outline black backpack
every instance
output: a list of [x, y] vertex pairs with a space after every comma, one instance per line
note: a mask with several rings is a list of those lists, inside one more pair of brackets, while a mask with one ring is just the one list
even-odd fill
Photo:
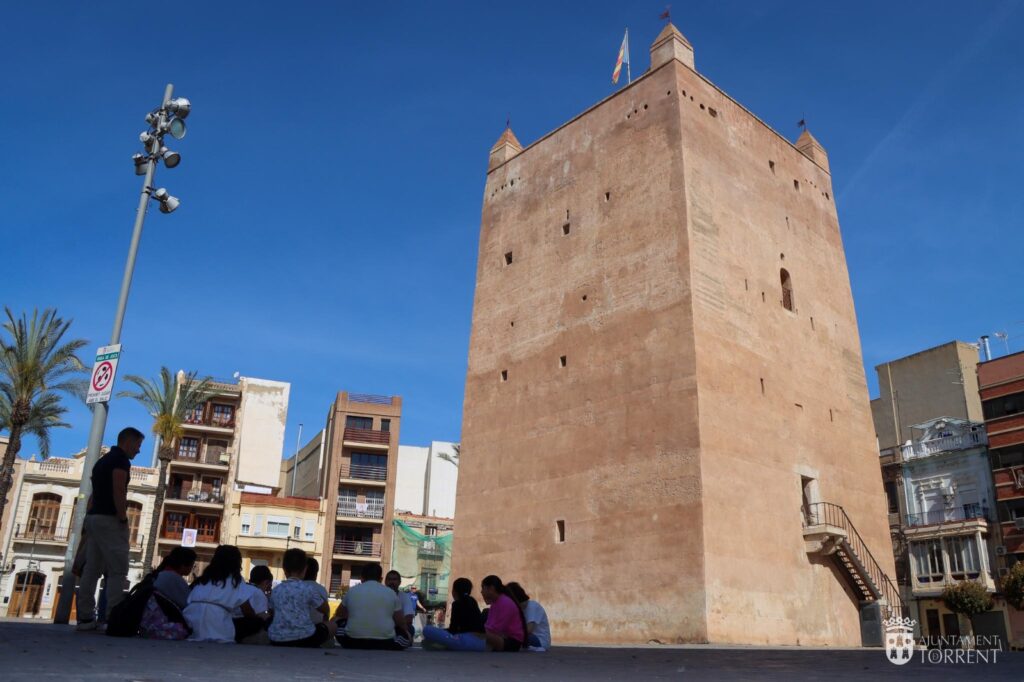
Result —
[[123, 600], [111, 609], [108, 620], [106, 631], [107, 635], [118, 637], [129, 637], [138, 636], [141, 621], [150, 597], [154, 594], [155, 573], [151, 573], [129, 591]]

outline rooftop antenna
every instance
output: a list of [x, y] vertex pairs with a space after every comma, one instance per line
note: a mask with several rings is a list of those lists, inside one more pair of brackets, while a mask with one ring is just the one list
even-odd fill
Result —
[[1003, 341], [1006, 355], [1010, 354], [1008, 342], [1008, 332], [1004, 331], [997, 331], [993, 333], [996, 337]]

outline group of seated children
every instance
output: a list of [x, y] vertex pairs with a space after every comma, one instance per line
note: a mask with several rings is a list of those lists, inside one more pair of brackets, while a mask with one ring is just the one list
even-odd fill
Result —
[[521, 586], [514, 582], [504, 585], [498, 576], [490, 575], [482, 580], [480, 592], [488, 608], [481, 612], [476, 601], [472, 596], [473, 583], [467, 578], [457, 578], [452, 585], [453, 602], [448, 629], [432, 626], [424, 627], [424, 649], [444, 649], [456, 651], [478, 651], [515, 652], [523, 650], [546, 651], [551, 645], [550, 627], [545, 610], [537, 601], [531, 599]]
[[[319, 647], [336, 643], [352, 649], [404, 650], [414, 639], [413, 621], [418, 605], [415, 594], [400, 594], [401, 576], [395, 571], [389, 572], [383, 584], [380, 564], [366, 564], [362, 571], [362, 582], [348, 590], [332, 620], [326, 589], [315, 580], [320, 566], [300, 549], [287, 549], [282, 562], [286, 579], [274, 587], [271, 571], [265, 566], [253, 566], [247, 583], [242, 576], [242, 555], [236, 546], [220, 545], [202, 574], [189, 586], [184, 578], [192, 572], [197, 556], [192, 549], [181, 547], [173, 548], [154, 573], [151, 592], [142, 615], [139, 632], [145, 638], [261, 644], [294, 647]], [[480, 593], [489, 607], [483, 614], [471, 594], [473, 585], [466, 577], [453, 581], [453, 601], [449, 629], [427, 626], [423, 633], [425, 648], [465, 651], [517, 651], [525, 649], [543, 651], [550, 647], [550, 629], [545, 611], [516, 583], [504, 584], [494, 575], [484, 578]]]

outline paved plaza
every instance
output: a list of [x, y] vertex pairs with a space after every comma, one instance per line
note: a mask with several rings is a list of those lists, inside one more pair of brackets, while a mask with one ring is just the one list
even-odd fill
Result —
[[333, 650], [284, 650], [275, 648], [110, 638], [96, 633], [78, 634], [71, 627], [9, 621], [0, 623], [0, 679], [9, 682], [42, 682], [46, 680], [115, 680], [147, 682], [178, 680], [254, 681], [259, 680], [364, 680], [368, 681], [455, 680], [859, 680], [895, 679], [962, 680], [1024, 679], [1024, 653], [1000, 653], [994, 663], [932, 665], [920, 662], [920, 656], [902, 667], [888, 663], [882, 650], [687, 646], [613, 647], [557, 647], [546, 654], [476, 654], [412, 650], [400, 653]]

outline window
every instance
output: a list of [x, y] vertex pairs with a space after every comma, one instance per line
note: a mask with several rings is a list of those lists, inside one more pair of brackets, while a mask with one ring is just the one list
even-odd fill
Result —
[[127, 502], [126, 512], [128, 521], [129, 535], [129, 542], [131, 546], [137, 545], [138, 539], [138, 533], [142, 510], [142, 506], [139, 502]]
[[502, 382], [506, 382], [508, 378], [508, 371], [506, 370], [502, 370], [500, 376], [501, 376], [501, 380]]
[[372, 417], [352, 416], [350, 415], [346, 417], [346, 428], [367, 429], [373, 429], [373, 421]]
[[383, 518], [384, 514], [384, 491], [378, 490], [371, 490], [366, 492], [365, 497], [367, 508], [367, 514], [372, 517], [377, 518]]
[[424, 535], [433, 537], [437, 535], [438, 528], [434, 525], [427, 525], [425, 528]]
[[564, 356], [560, 356], [559, 361], [559, 365], [561, 368], [565, 368], [567, 364], [567, 356], [562, 355]]
[[167, 512], [165, 516], [164, 525], [164, 529], [162, 537], [172, 539], [180, 539], [188, 517], [187, 514], [180, 512]]
[[189, 423], [200, 424], [203, 420], [203, 416], [205, 405], [198, 405], [187, 411], [185, 417], [185, 421]]
[[305, 524], [304, 539], [307, 541], [313, 541], [315, 533], [316, 521], [312, 519], [306, 519]]
[[946, 539], [951, 575], [954, 580], [973, 579], [980, 573], [977, 546], [974, 536], [954, 536]]
[[277, 537], [289, 537], [290, 519], [279, 517], [268, 517], [267, 522], [267, 528], [266, 532], [268, 536]]
[[928, 540], [924, 541], [911, 543], [911, 553], [919, 582], [941, 582], [944, 574], [941, 540]]
[[884, 484], [884, 488], [888, 503], [888, 511], [890, 514], [894, 513], [898, 513], [899, 509], [898, 507], [897, 490], [896, 481], [886, 481]]
[[198, 438], [188, 437], [184, 437], [180, 439], [178, 453], [178, 458], [189, 459], [198, 459], [199, 442]]
[[387, 456], [375, 454], [354, 452], [351, 456], [352, 460], [352, 464], [357, 465], [387, 468]]
[[513, 253], [514, 252], [510, 251], [505, 253], [504, 258], [505, 265], [511, 265], [513, 261]]
[[383, 432], [390, 432], [391, 419], [386, 419], [382, 418], [381, 423], [380, 430]]
[[780, 277], [782, 292], [782, 304], [784, 308], [790, 311], [794, 311], [795, 304], [794, 303], [793, 289], [790, 275], [786, 269], [780, 269]]
[[62, 498], [58, 495], [50, 493], [38, 493], [33, 496], [30, 511], [27, 529], [28, 534], [35, 537], [52, 539], [58, 530], [57, 526]]
[[556, 520], [556, 543], [565, 543], [565, 524], [564, 520]]
[[219, 517], [213, 516], [200, 516], [196, 517], [197, 539], [202, 542], [217, 543], [219, 540]]
[[213, 425], [217, 426], [226, 427], [231, 425], [233, 421], [234, 411], [234, 407], [229, 405], [217, 404], [213, 405], [212, 421]]
[[293, 539], [298, 540], [300, 539], [302, 531], [302, 527], [300, 522], [297, 519], [293, 528], [292, 537]]
[[251, 514], [243, 514], [241, 517], [241, 529], [240, 531], [242, 535], [249, 535], [251, 530]]
[[988, 400], [983, 403], [983, 411], [985, 419], [993, 419], [1008, 415], [1024, 412], [1024, 393], [1019, 393]]

